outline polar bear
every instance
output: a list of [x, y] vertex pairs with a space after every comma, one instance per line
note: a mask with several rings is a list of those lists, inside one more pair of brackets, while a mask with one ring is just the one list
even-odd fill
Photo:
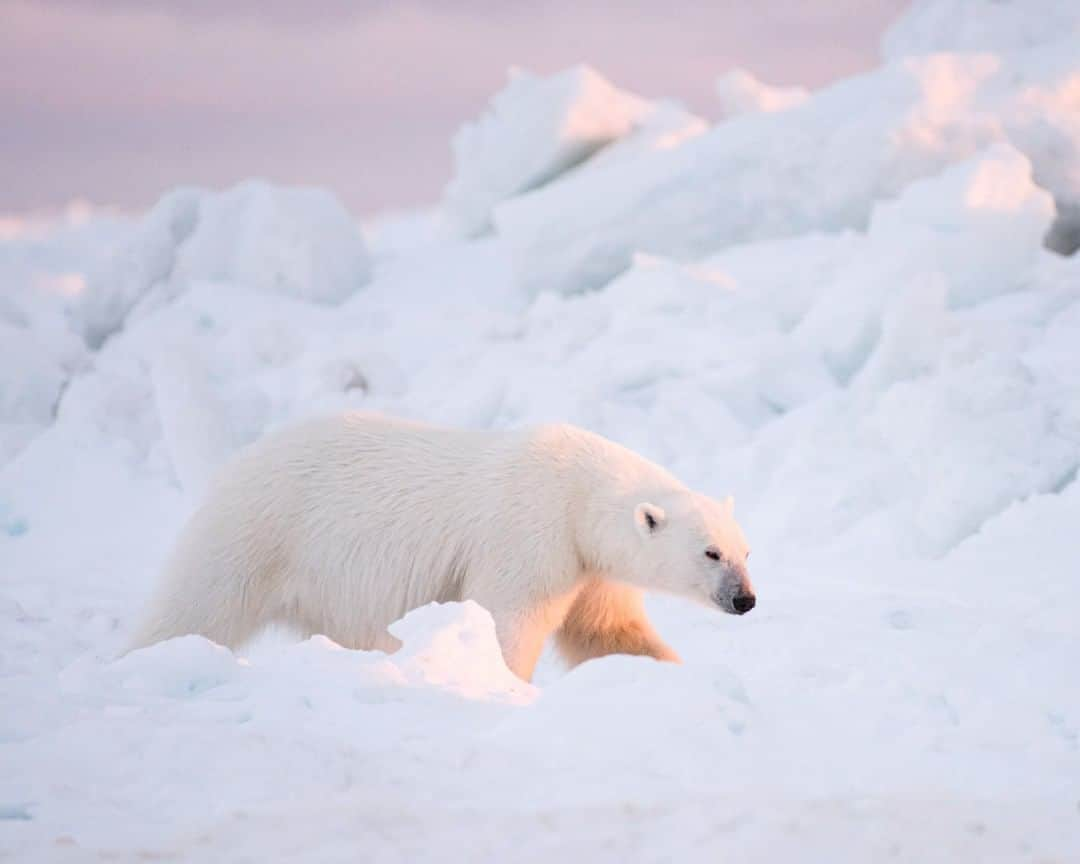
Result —
[[133, 648], [192, 632], [234, 648], [274, 621], [310, 634], [321, 633], [349, 648], [395, 650], [398, 644], [386, 627], [409, 611], [432, 601], [474, 600], [491, 612], [507, 666], [528, 681], [547, 638], [554, 632], [557, 646], [571, 665], [615, 652], [679, 661], [648, 622], [641, 597], [644, 589], [683, 595], [738, 615], [753, 609], [756, 598], [747, 574], [748, 545], [733, 515], [732, 499], [720, 503], [688, 489], [666, 471], [620, 445], [571, 425], [549, 425], [521, 431], [485, 432], [447, 429], [356, 412], [304, 423], [252, 445], [223, 470], [182, 532]]

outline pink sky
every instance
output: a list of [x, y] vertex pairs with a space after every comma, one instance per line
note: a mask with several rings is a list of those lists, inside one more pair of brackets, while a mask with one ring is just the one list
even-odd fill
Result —
[[358, 214], [435, 200], [451, 173], [449, 139], [460, 124], [478, 113], [514, 64], [546, 74], [584, 60], [618, 84], [641, 94], [677, 98], [706, 117], [716, 117], [713, 81], [731, 66], [743, 66], [770, 83], [817, 86], [875, 63], [879, 34], [906, 4], [905, 0], [696, 0], [459, 0], [64, 0], [0, 0], [0, 213], [60, 205], [76, 197], [127, 207], [144, 207], [176, 184], [224, 185], [251, 176], [330, 187]]

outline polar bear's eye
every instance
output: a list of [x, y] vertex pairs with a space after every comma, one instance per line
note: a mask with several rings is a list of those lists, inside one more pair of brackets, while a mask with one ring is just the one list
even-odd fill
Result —
[[721, 557], [719, 552], [716, 548], [712, 547], [708, 547], [705, 551], [705, 555], [712, 560], [719, 561]]

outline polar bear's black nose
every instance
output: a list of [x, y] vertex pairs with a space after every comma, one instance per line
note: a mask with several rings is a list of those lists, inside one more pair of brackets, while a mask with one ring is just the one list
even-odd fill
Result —
[[735, 596], [732, 601], [734, 610], [738, 614], [744, 614], [754, 608], [756, 601], [755, 595], [751, 594], [741, 594]]

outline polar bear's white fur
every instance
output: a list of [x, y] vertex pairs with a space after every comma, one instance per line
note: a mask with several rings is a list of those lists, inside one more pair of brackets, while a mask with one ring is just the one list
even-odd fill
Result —
[[746, 572], [747, 543], [733, 517], [731, 501], [720, 503], [689, 490], [667, 472], [624, 447], [572, 426], [556, 425], [509, 433], [450, 430], [369, 415], [352, 414], [308, 422], [248, 447], [219, 477], [181, 535], [135, 646], [194, 632], [231, 647], [243, 643], [266, 624], [279, 621], [307, 633], [323, 633], [346, 647], [393, 649], [398, 646], [386, 627], [410, 610], [433, 601], [473, 599], [491, 611], [507, 666], [527, 681], [550, 633], [571, 664], [610, 653], [635, 653], [667, 660], [679, 659], [654, 631], [643, 610], [641, 589], [678, 593], [740, 614], [753, 606], [754, 596]]

